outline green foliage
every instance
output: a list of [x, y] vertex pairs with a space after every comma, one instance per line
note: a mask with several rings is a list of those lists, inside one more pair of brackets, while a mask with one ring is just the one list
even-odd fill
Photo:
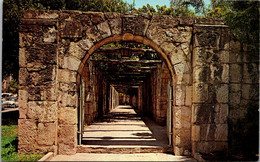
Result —
[[12, 80], [9, 82], [10, 86], [10, 92], [13, 93], [17, 94], [19, 89], [19, 85], [17, 81], [16, 80]]
[[253, 53], [259, 53], [259, 18], [260, 2], [258, 1], [231, 1], [223, 0], [225, 1], [215, 0], [211, 0], [212, 4], [211, 5], [212, 9], [208, 9], [207, 16], [210, 17], [218, 18], [222, 18], [224, 19], [226, 24], [230, 26], [231, 30], [239, 40], [240, 42], [245, 43], [250, 47], [251, 47]]
[[17, 137], [18, 133], [17, 132], [17, 125], [2, 125], [1, 140], [1, 157], [3, 161], [36, 161], [40, 159], [43, 155], [29, 154], [26, 155], [18, 154], [17, 149], [18, 142]]

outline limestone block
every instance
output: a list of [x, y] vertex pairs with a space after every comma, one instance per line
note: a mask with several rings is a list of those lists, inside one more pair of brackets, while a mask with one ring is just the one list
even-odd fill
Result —
[[176, 137], [174, 145], [179, 147], [183, 147], [184, 148], [189, 149], [191, 144], [191, 129], [177, 129], [173, 130], [175, 131], [175, 139]]
[[55, 26], [44, 26], [43, 29], [43, 42], [48, 43], [54, 43], [56, 40], [56, 35], [57, 35], [56, 31]]
[[122, 33], [130, 33], [134, 35], [139, 35], [144, 36], [147, 30], [149, 23], [151, 19], [151, 16], [147, 14], [136, 15], [130, 14], [132, 15], [129, 15], [126, 14], [122, 16]]
[[19, 48], [19, 67], [21, 68], [25, 68], [26, 66], [26, 59], [25, 52], [25, 48]]
[[210, 71], [208, 66], [197, 66], [193, 68], [193, 82], [202, 82], [207, 83], [209, 81], [209, 77]]
[[229, 99], [228, 96], [229, 98], [229, 89], [227, 84], [223, 84], [219, 86], [217, 86], [216, 94], [216, 98], [219, 103], [228, 103]]
[[58, 67], [54, 66], [47, 66], [47, 68], [39, 72], [39, 78], [37, 82], [38, 82], [37, 85], [40, 85], [51, 86], [55, 84], [54, 81], [56, 81], [56, 76], [57, 72], [56, 74], [57, 69], [56, 68]]
[[229, 65], [227, 64], [223, 64], [221, 65], [222, 67], [221, 81], [224, 83], [229, 83]]
[[65, 124], [63, 125], [70, 124], [77, 124], [77, 109], [76, 109], [72, 107], [60, 107], [58, 111], [58, 120], [59, 124]]
[[52, 122], [57, 120], [57, 104], [56, 102], [46, 101], [30, 101], [29, 103], [28, 101], [28, 106], [27, 117], [31, 119], [36, 119], [40, 122]]
[[215, 111], [214, 113], [215, 106], [211, 104], [193, 104], [192, 107], [192, 122], [195, 124], [209, 124], [214, 122], [214, 115]]
[[185, 62], [182, 62], [175, 65], [174, 66], [175, 73], [177, 74], [177, 78], [179, 74], [180, 75], [182, 76], [182, 74], [187, 73], [191, 72], [190, 71], [190, 69], [188, 64], [185, 60]]
[[81, 61], [74, 57], [64, 57], [63, 62], [63, 64], [61, 64], [61, 67], [65, 69], [68, 69], [72, 71], [77, 71], [79, 68], [79, 64], [80, 66]]
[[20, 86], [27, 85], [27, 79], [29, 75], [29, 74], [26, 68], [20, 68], [19, 71], [19, 84]]
[[229, 114], [229, 105], [227, 104], [222, 104], [221, 103], [220, 108], [219, 123], [227, 123], [227, 119]]
[[173, 127], [178, 128], [184, 128], [189, 129], [191, 126], [191, 109], [190, 107], [186, 107], [182, 106], [184, 107], [175, 107], [175, 118], [172, 120], [175, 120], [175, 126]]
[[185, 86], [183, 86], [177, 85], [176, 88], [176, 93], [175, 91], [176, 95], [176, 105], [185, 105], [185, 92], [186, 94]]
[[219, 61], [222, 63], [229, 63], [230, 62], [229, 59], [230, 55], [229, 57], [229, 51], [224, 50], [220, 50], [222, 51], [219, 51]]
[[76, 72], [75, 72], [68, 70], [62, 69], [58, 69], [58, 80], [59, 82], [68, 83], [72, 83], [70, 82], [76, 83]]
[[[166, 54], [168, 54], [172, 52], [173, 50], [175, 52], [177, 49], [175, 45], [173, 43], [169, 42], [165, 42], [163, 43], [162, 43], [160, 47], [164, 50]], [[182, 55], [182, 51], [179, 51], [179, 55]]]
[[231, 40], [230, 43], [231, 52], [233, 53], [237, 53], [240, 52], [241, 47], [239, 46], [241, 45], [239, 41], [237, 41]]
[[216, 125], [214, 124], [204, 124], [200, 125], [200, 137], [201, 141], [214, 141], [215, 137]]
[[50, 152], [54, 152], [54, 150], [55, 146], [49, 146], [39, 145], [35, 145], [34, 148], [34, 153], [37, 154], [46, 154]]
[[171, 41], [172, 38], [174, 34], [170, 34], [173, 33], [177, 33], [178, 31], [178, 29], [176, 27], [175, 30], [177, 32], [169, 32], [169, 34], [168, 34], [165, 32], [173, 28], [178, 25], [179, 21], [175, 18], [167, 16], [162, 15], [160, 16], [153, 16], [149, 26], [147, 30], [146, 37], [154, 41], [157, 45], [161, 45], [163, 42], [167, 41]]
[[241, 84], [232, 84], [228, 85], [230, 86], [230, 92], [237, 92], [241, 91]]
[[[187, 59], [186, 58], [183, 53], [181, 49], [179, 47], [175, 47], [172, 43], [171, 45], [173, 46], [168, 49], [170, 51], [171, 49], [171, 51], [168, 56], [170, 60], [173, 65], [183, 62]], [[167, 48], [162, 45], [163, 46], [161, 46], [163, 50], [167, 50]], [[166, 43], [165, 43], [166, 45], [168, 44]]]
[[19, 96], [18, 100], [19, 104], [19, 116], [20, 120], [22, 118], [26, 118], [26, 116], [28, 105], [27, 106], [28, 98], [28, 92], [25, 90], [20, 89], [18, 93], [19, 93], [18, 97]]
[[63, 155], [72, 155], [76, 154], [77, 149], [75, 144], [70, 143], [70, 144], [59, 143], [58, 146], [58, 154]]
[[173, 34], [173, 38], [172, 38], [174, 42], [177, 42], [190, 44], [192, 33], [192, 28], [187, 26], [181, 27], [183, 26], [179, 26], [178, 28], [178, 32]]
[[59, 106], [66, 107], [76, 107], [78, 98], [77, 99], [77, 95], [76, 92], [69, 91], [67, 92], [63, 92], [59, 91], [59, 95], [57, 99], [58, 101]]
[[185, 105], [187, 106], [191, 106], [192, 102], [192, 97], [193, 91], [192, 93], [193, 87], [194, 86], [186, 86], [186, 92], [185, 96], [186, 94], [185, 99]]
[[203, 32], [196, 33], [195, 38], [195, 46], [198, 47], [208, 47], [212, 48], [217, 47], [217, 46], [219, 43], [219, 34], [213, 31], [207, 30], [209, 29], [205, 29], [203, 30], [202, 28]]
[[193, 141], [200, 141], [200, 126], [198, 125], [193, 125], [192, 128], [192, 138], [191, 136], [192, 140]]
[[[24, 145], [19, 143], [18, 148], [18, 153], [21, 154], [30, 154], [34, 153], [35, 147], [33, 144], [26, 144]], [[19, 137], [18, 138], [19, 140]], [[20, 143], [20, 140], [19, 141]]]
[[75, 21], [65, 21], [61, 23], [61, 37], [64, 38], [77, 38], [82, 37], [82, 26], [79, 22]]
[[183, 52], [186, 56], [190, 54], [189, 44], [187, 43], [182, 43], [181, 46], [181, 48]]
[[235, 106], [239, 104], [240, 104], [241, 100], [241, 92], [239, 91], [237, 92], [232, 93], [228, 94], [230, 95], [230, 100], [229, 98], [230, 105]]
[[86, 55], [86, 51], [84, 50], [87, 50], [92, 47], [93, 43], [91, 42], [92, 41], [88, 42], [90, 40], [84, 39], [83, 39], [78, 43], [74, 42], [70, 42], [69, 47], [69, 56], [72, 56], [78, 58], [79, 60], [83, 60], [81, 59]]
[[75, 88], [77, 88], [75, 83], [59, 83], [59, 90], [63, 92], [72, 91], [76, 91], [77, 89]]
[[242, 70], [241, 65], [237, 64], [230, 64], [230, 82], [233, 83], [240, 83], [242, 78], [242, 73], [241, 75]]
[[59, 13], [58, 11], [46, 10], [26, 10], [24, 13], [24, 18], [33, 18], [37, 19], [35, 18], [46, 19], [55, 19], [59, 17]]
[[258, 100], [259, 92], [259, 87], [256, 83], [255, 85], [253, 84], [254, 85], [250, 84], [252, 85], [248, 84], [242, 84], [242, 98], [248, 100]]
[[215, 140], [218, 141], [227, 141], [228, 139], [228, 124], [218, 124], [216, 125]]
[[208, 96], [208, 84], [202, 83], [194, 83], [193, 90], [193, 102], [199, 103], [201, 102], [203, 103], [207, 101], [209, 97]]
[[200, 47], [195, 47], [194, 52], [193, 62], [193, 66], [205, 66], [209, 65], [209, 62], [210, 64], [212, 60], [214, 55], [215, 55], [212, 49], [207, 49]]
[[37, 136], [37, 140], [38, 144], [43, 145], [54, 145], [55, 139], [56, 134], [57, 134], [56, 130], [57, 124], [55, 123], [39, 123], [38, 125]]
[[258, 83], [259, 79], [259, 74], [258, 65], [254, 63], [250, 63], [248, 64], [244, 64], [243, 67], [243, 83]]
[[103, 22], [97, 25], [97, 27], [101, 36], [103, 39], [108, 37], [112, 35], [111, 34], [110, 28], [107, 21], [106, 21], [104, 22]]
[[225, 151], [228, 147], [228, 146], [227, 142], [220, 142], [208, 141], [210, 142], [205, 141], [205, 142], [203, 141], [201, 142], [196, 142], [195, 145], [194, 149], [196, 150], [195, 152], [205, 153], [209, 153], [217, 151]]
[[111, 13], [105, 13], [105, 16], [108, 20], [109, 25], [111, 30], [111, 32], [113, 35], [116, 34], [121, 34], [122, 27], [122, 23], [121, 14], [117, 13], [113, 13], [109, 12]]
[[43, 33], [41, 32], [33, 32], [29, 33], [21, 32], [20, 30], [19, 37], [19, 46], [20, 48], [27, 47], [33, 45], [37, 43], [42, 43]]
[[61, 125], [59, 126], [58, 127], [58, 143], [69, 144], [75, 145], [77, 140], [77, 125]]
[[[82, 50], [83, 48], [85, 50], [87, 51], [88, 50], [93, 46], [93, 42], [89, 39], [87, 38], [83, 38], [85, 39], [80, 40], [79, 45], [81, 47], [82, 49], [77, 49], [79, 52], [79, 54], [83, 56], [83, 52], [84, 53], [86, 52]], [[77, 51], [72, 51], [71, 49], [70, 53], [74, 55], [77, 54]]]
[[174, 146], [174, 154], [177, 156], [182, 156], [184, 153], [184, 149], [181, 147]]
[[32, 119], [19, 119], [18, 122], [18, 135], [19, 145], [34, 145], [36, 141], [34, 140], [36, 140], [37, 130], [36, 121]]

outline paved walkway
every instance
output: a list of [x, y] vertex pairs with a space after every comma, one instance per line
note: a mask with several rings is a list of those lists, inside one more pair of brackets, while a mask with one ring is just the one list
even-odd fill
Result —
[[84, 145], [81, 145], [78, 149], [78, 153], [74, 155], [59, 155], [53, 158], [51, 161], [190, 161], [195, 160], [184, 156], [175, 156], [171, 154], [162, 153], [162, 151], [169, 148], [168, 143], [166, 132], [166, 128], [158, 125], [154, 122], [148, 118], [141, 119], [141, 118], [135, 111], [132, 107], [128, 106], [119, 106], [112, 110], [107, 117], [98, 122], [86, 127], [85, 130], [82, 141]]

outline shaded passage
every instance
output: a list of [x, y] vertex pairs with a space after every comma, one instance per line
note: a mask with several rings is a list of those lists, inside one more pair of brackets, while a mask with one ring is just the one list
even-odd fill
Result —
[[84, 136], [83, 134], [82, 142], [84, 145], [92, 147], [118, 147], [123, 148], [121, 147], [128, 148], [135, 147], [148, 148], [146, 147], [153, 148], [168, 148], [168, 141], [166, 133], [166, 128], [162, 126], [157, 125], [156, 123], [152, 121], [148, 118], [141, 118], [135, 111], [131, 106], [119, 106], [114, 109], [105, 117], [100, 121], [92, 124], [92, 125], [85, 127]]

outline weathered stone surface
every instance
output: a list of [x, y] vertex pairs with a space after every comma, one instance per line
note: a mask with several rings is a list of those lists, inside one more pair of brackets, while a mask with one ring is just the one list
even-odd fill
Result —
[[[220, 43], [218, 42], [219, 40], [219, 34], [213, 30], [208, 29], [201, 27], [198, 28], [204, 28], [199, 30], [203, 31], [201, 32], [196, 33], [195, 38], [195, 46], [198, 47], [207, 47], [211, 48], [218, 47], [216, 46]], [[198, 30], [197, 28], [196, 30]]]
[[28, 118], [38, 120], [40, 122], [52, 122], [57, 120], [57, 104], [56, 102], [38, 101], [32, 101], [28, 102], [28, 109], [27, 116]]
[[219, 103], [228, 103], [229, 97], [228, 99], [229, 95], [229, 89], [227, 84], [222, 84], [221, 86], [217, 88], [216, 93], [216, 98]]
[[79, 64], [80, 66], [81, 61], [74, 57], [64, 57], [63, 62], [64, 63], [60, 63], [62, 68], [71, 70], [73, 71], [77, 71], [79, 68]]
[[239, 91], [237, 92], [228, 94], [230, 95], [230, 100], [229, 98], [230, 105], [235, 106], [239, 104], [240, 104], [241, 98], [241, 92]]
[[202, 82], [207, 83], [209, 80], [209, 74], [210, 70], [208, 66], [197, 66], [193, 68], [193, 82]]
[[237, 83], [241, 82], [242, 76], [242, 69], [241, 65], [237, 64], [230, 64], [230, 82], [233, 83]]
[[215, 136], [216, 126], [215, 124], [203, 124], [201, 125], [200, 126], [200, 137], [201, 141], [213, 141], [215, 140]]
[[43, 42], [48, 43], [54, 43], [56, 40], [57, 39], [56, 36], [57, 33], [56, 32], [55, 26], [47, 26], [43, 28]]
[[76, 97], [78, 97], [76, 93], [76, 92], [71, 91], [65, 92], [60, 92], [59, 90], [59, 96], [57, 98], [59, 107], [76, 107], [78, 98]]
[[197, 151], [194, 152], [206, 153], [210, 153], [216, 151], [225, 151], [228, 147], [228, 143], [226, 142], [220, 142], [208, 141], [210, 142], [205, 141], [205, 142], [203, 141], [201, 142], [195, 142], [193, 145], [193, 149]]
[[[18, 122], [18, 135], [19, 145], [34, 145], [36, 141], [34, 140], [36, 140], [37, 130], [36, 121], [32, 119], [19, 119]], [[23, 151], [21, 152], [27, 152], [25, 151], [27, 150]]]
[[227, 119], [229, 114], [229, 105], [227, 104], [219, 104], [221, 105], [216, 105], [215, 108], [217, 108], [218, 106], [219, 110], [217, 111], [216, 112], [214, 121], [216, 124], [220, 124], [227, 123]]
[[192, 128], [192, 141], [200, 141], [200, 126], [198, 125], [193, 125]]
[[93, 43], [92, 42], [88, 42], [88, 40], [87, 39], [83, 39], [78, 43], [74, 42], [70, 42], [69, 47], [69, 56], [72, 56], [79, 59], [79, 60], [83, 60], [81, 59], [86, 55], [86, 51], [84, 50], [87, 50], [92, 47]]
[[242, 72], [243, 76], [243, 83], [258, 83], [259, 81], [258, 65], [255, 63], [250, 63], [248, 64], [244, 64], [243, 67], [243, 74]]
[[54, 145], [55, 139], [56, 133], [57, 135], [56, 128], [57, 127], [56, 123], [39, 123], [38, 125], [37, 136], [37, 140], [38, 144], [43, 145]]
[[175, 119], [173, 120], [177, 120], [175, 122], [175, 128], [184, 128], [189, 129], [191, 126], [191, 109], [192, 108], [183, 106], [181, 107], [175, 107]]
[[110, 28], [107, 21], [103, 22], [97, 25], [97, 27], [102, 38], [106, 38], [110, 36], [111, 34]]
[[186, 94], [185, 99], [185, 105], [187, 106], [191, 106], [192, 102], [192, 97], [193, 91], [192, 93], [193, 87], [191, 86], [186, 86], [186, 91], [185, 96]]
[[181, 86], [177, 85], [176, 88], [176, 105], [185, 105], [185, 94], [186, 90], [185, 92], [185, 86]]
[[63, 125], [70, 124], [77, 124], [77, 109], [76, 109], [72, 107], [60, 107], [58, 113], [58, 120], [59, 124], [65, 124]]
[[227, 64], [222, 64], [222, 68], [221, 81], [224, 83], [229, 83], [229, 65]]
[[62, 69], [58, 69], [58, 80], [59, 82], [68, 83], [72, 83], [70, 82], [76, 83], [76, 72], [73, 72], [68, 70]]
[[215, 106], [211, 104], [193, 104], [192, 107], [192, 114], [195, 114], [192, 117], [192, 122], [195, 124], [209, 124], [214, 122], [214, 110]]
[[58, 11], [44, 10], [26, 10], [24, 13], [24, 18], [38, 18], [42, 19], [40, 18], [45, 19], [55, 19], [59, 17], [59, 13]]
[[[67, 144], [69, 144], [76, 145], [77, 136], [76, 138], [77, 130], [77, 125], [61, 125], [59, 126], [58, 127], [58, 143]], [[69, 151], [68, 149], [67, 151]]]
[[217, 126], [216, 124], [215, 139], [217, 141], [227, 141], [228, 139], [228, 124], [218, 124]]
[[27, 84], [26, 80], [29, 74], [26, 68], [20, 68], [19, 71], [19, 82], [20, 86], [22, 86], [27, 85]]
[[26, 115], [28, 107], [27, 103], [28, 101], [28, 92], [25, 90], [20, 89], [18, 93], [19, 93], [18, 97], [19, 96], [18, 100], [19, 104], [19, 117], [20, 119], [25, 118], [26, 118]]
[[209, 97], [208, 96], [208, 84], [202, 83], [194, 83], [193, 88], [193, 102], [198, 103], [203, 103], [207, 101]]
[[179, 147], [183, 147], [185, 149], [189, 148], [190, 143], [191, 145], [191, 139], [190, 141], [191, 136], [191, 132], [190, 129], [177, 129], [173, 130], [175, 131], [175, 139], [176, 137], [175, 145]]
[[64, 38], [75, 38], [82, 37], [82, 26], [79, 22], [73, 21], [66, 21], [62, 23], [61, 26], [61, 37]]
[[76, 84], [74, 83], [59, 83], [59, 90], [64, 92], [71, 91], [76, 91], [77, 89], [76, 88]]
[[76, 154], [77, 149], [75, 144], [70, 144], [72, 143], [68, 144], [60, 143], [58, 145], [58, 154], [65, 155], [72, 155]]

